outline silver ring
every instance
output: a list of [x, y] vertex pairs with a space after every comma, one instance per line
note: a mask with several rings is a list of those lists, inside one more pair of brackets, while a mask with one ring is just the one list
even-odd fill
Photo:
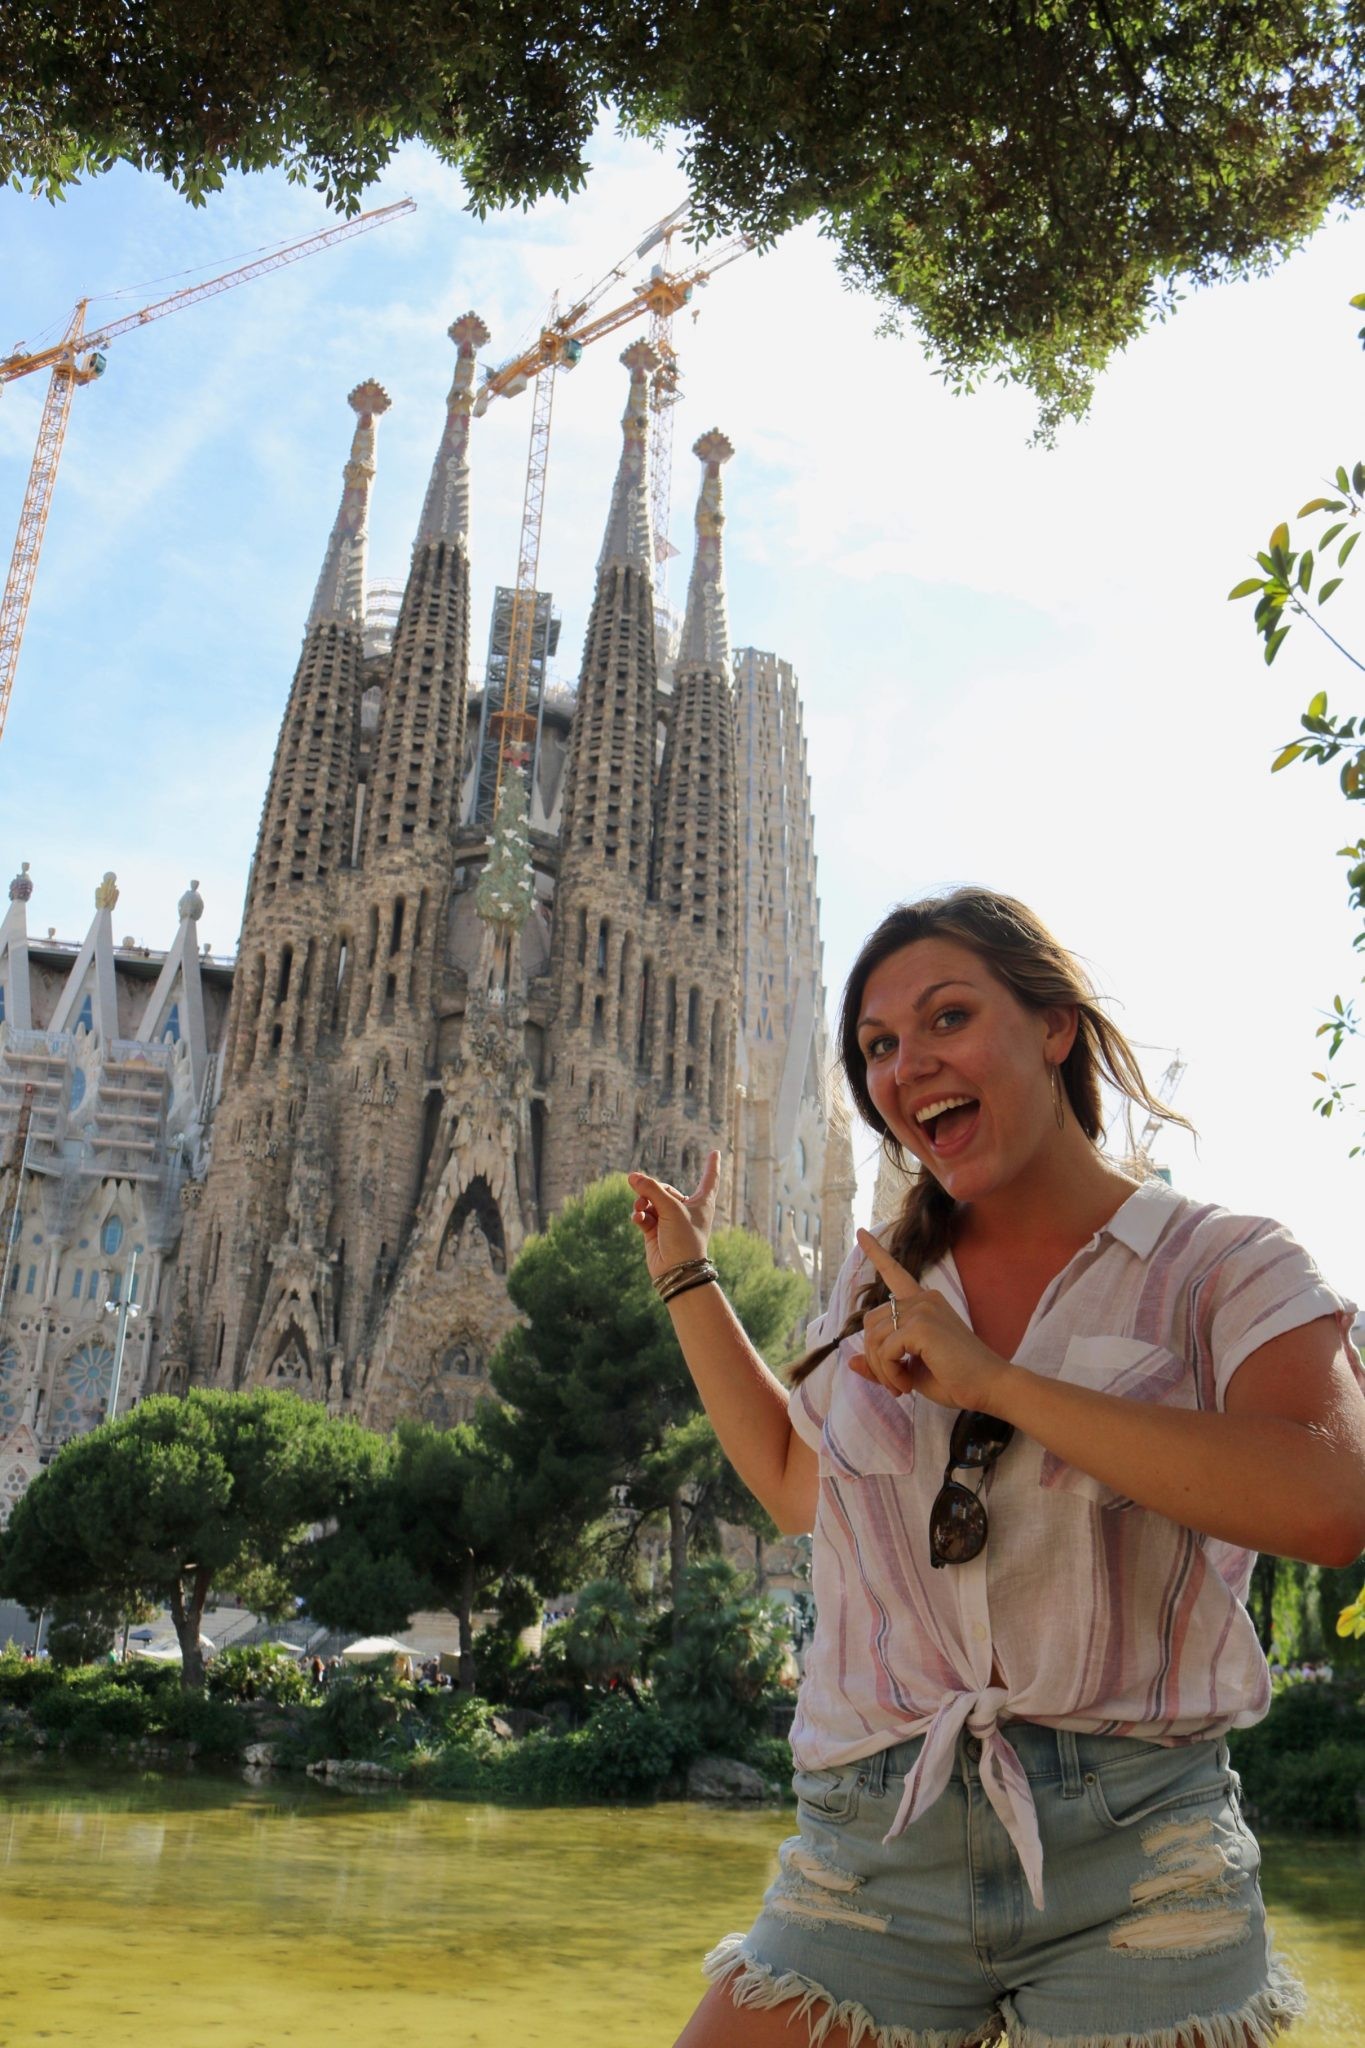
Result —
[[891, 1318], [893, 1330], [899, 1330], [899, 1304], [894, 1294], [890, 1299]]

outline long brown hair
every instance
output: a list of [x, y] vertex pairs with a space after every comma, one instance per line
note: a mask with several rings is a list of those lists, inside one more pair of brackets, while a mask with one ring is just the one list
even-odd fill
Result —
[[[1072, 1110], [1085, 1135], [1097, 1146], [1103, 1134], [1102, 1077], [1128, 1102], [1154, 1117], [1190, 1128], [1188, 1121], [1151, 1094], [1130, 1043], [1101, 1009], [1093, 986], [1081, 966], [1025, 905], [1010, 897], [980, 888], [967, 887], [893, 909], [865, 942], [848, 977], [838, 1022], [839, 1058], [858, 1111], [898, 1166], [906, 1164], [903, 1147], [888, 1129], [869, 1094], [858, 1028], [867, 981], [881, 962], [920, 939], [935, 937], [962, 943], [1027, 1009], [1074, 1008], [1079, 1016], [1075, 1041], [1058, 1070]], [[933, 1174], [920, 1166], [887, 1243], [891, 1256], [916, 1278], [945, 1255], [955, 1236], [958, 1206]], [[794, 1386], [861, 1327], [864, 1314], [889, 1296], [886, 1284], [874, 1273], [862, 1287], [844, 1327], [828, 1342], [816, 1347], [791, 1368], [789, 1378]]]

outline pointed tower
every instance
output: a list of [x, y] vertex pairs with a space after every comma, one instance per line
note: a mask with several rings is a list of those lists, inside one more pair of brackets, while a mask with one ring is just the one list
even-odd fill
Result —
[[0, 1025], [8, 1024], [11, 1030], [28, 1031], [31, 1027], [31, 1001], [26, 906], [34, 891], [27, 861], [9, 885], [10, 908], [0, 929]]
[[226, 1055], [229, 1075], [238, 1081], [286, 1053], [312, 1054], [317, 1039], [324, 978], [322, 956], [331, 933], [335, 877], [350, 865], [362, 681], [365, 554], [369, 494], [375, 471], [375, 423], [391, 403], [379, 384], [367, 380], [350, 393], [348, 402], [358, 416], [337, 516], [331, 532], [276, 750], [248, 889]]
[[652, 575], [651, 502], [648, 455], [649, 379], [659, 360], [650, 344], [636, 341], [620, 357], [631, 376], [623, 425], [623, 444], [597, 574], [570, 743], [555, 909], [551, 972], [557, 1006], [550, 1033], [552, 1106], [544, 1162], [541, 1206], [548, 1214], [589, 1181], [634, 1156], [636, 1133], [648, 1107], [639, 1101], [637, 1072], [644, 1006], [651, 1000], [643, 955], [658, 714]]
[[[391, 401], [377, 383], [367, 380], [348, 396], [356, 420], [340, 506], [330, 535], [278, 741], [248, 888], [225, 1046], [211, 1168], [182, 1251], [190, 1368], [194, 1379], [240, 1385], [255, 1336], [278, 1286], [279, 1246], [299, 1232], [295, 1150], [321, 1116], [330, 1140], [329, 1097], [335, 1091], [327, 1041], [334, 1041], [347, 959], [346, 912], [356, 804], [367, 514], [375, 466], [375, 425]], [[194, 890], [182, 906], [182, 968], [191, 950]], [[320, 1233], [326, 1215], [307, 1226]], [[152, 1000], [170, 996], [170, 982]]]
[[[646, 1030], [646, 1057], [660, 1085], [651, 1166], [686, 1184], [698, 1174], [704, 1153], [714, 1145], [731, 1158], [739, 979], [738, 832], [734, 710], [723, 577], [721, 468], [734, 452], [726, 437], [714, 430], [698, 439], [694, 451], [704, 467], [696, 511], [696, 549], [676, 667], [670, 726], [659, 778], [652, 860], [652, 888], [658, 944], [651, 977], [662, 985]], [[728, 1181], [721, 1199], [730, 1208]]]
[[490, 338], [484, 322], [470, 311], [447, 330], [457, 352], [444, 429], [430, 477], [392, 648], [364, 802], [351, 928], [345, 935], [355, 994], [341, 994], [346, 1016], [342, 1072], [338, 1215], [333, 1227], [349, 1274], [338, 1323], [341, 1352], [352, 1362], [374, 1336], [412, 1222], [440, 1101], [433, 1096], [438, 980], [444, 958], [468, 689], [470, 487], [469, 446], [477, 352]]

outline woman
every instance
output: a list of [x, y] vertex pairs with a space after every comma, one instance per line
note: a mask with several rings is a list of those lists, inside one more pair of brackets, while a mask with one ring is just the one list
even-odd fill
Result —
[[1340, 1566], [1365, 1546], [1365, 1397], [1347, 1334], [1352, 1312], [1283, 1230], [1132, 1180], [1102, 1154], [1101, 1077], [1144, 1111], [1165, 1115], [1074, 960], [1020, 903], [965, 889], [892, 912], [862, 948], [843, 999], [841, 1057], [859, 1111], [895, 1155], [919, 1167], [902, 1215], [877, 1237], [861, 1230], [789, 1393], [749, 1347], [705, 1259], [719, 1166], [714, 1154], [693, 1196], [632, 1173], [647, 1260], [717, 1434], [738, 1473], [784, 1532], [810, 1531], [817, 1620], [792, 1736], [800, 1824], [750, 1935], [729, 1937], [706, 1961], [712, 1985], [677, 2048], [791, 2048], [794, 2019], [824, 2048], [959, 2048], [994, 2039], [1039, 2048], [1264, 2048], [1303, 2004], [1268, 1950], [1253, 1841], [1242, 1821], [1222, 1736], [1266, 1713], [1269, 1676], [1243, 1602], [1257, 1549]]

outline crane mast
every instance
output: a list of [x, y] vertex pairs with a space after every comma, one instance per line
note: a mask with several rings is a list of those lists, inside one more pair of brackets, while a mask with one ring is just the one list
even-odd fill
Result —
[[[585, 348], [648, 313], [651, 340], [661, 356], [661, 371], [651, 391], [651, 409], [665, 444], [654, 467], [651, 515], [656, 544], [655, 615], [665, 608], [660, 568], [671, 552], [666, 533], [671, 492], [671, 408], [677, 399], [677, 357], [671, 341], [671, 320], [691, 299], [694, 289], [756, 245], [749, 236], [735, 236], [712, 251], [707, 261], [675, 273], [667, 267], [672, 237], [682, 227], [686, 203], [654, 225], [634, 251], [561, 315], [556, 297], [541, 333], [529, 347], [487, 376], [473, 408], [481, 416], [494, 397], [518, 395], [533, 380], [535, 385], [516, 584], [513, 593], [502, 705], [489, 720], [499, 733], [494, 814], [509, 767], [523, 768], [536, 721], [528, 706], [536, 612], [537, 582], [555, 383], [558, 370], [575, 368]], [[625, 301], [601, 313], [595, 310], [613, 283], [624, 277], [631, 263], [662, 243], [666, 257]]]
[[215, 277], [181, 289], [87, 333], [84, 325], [89, 299], [79, 301], [59, 342], [38, 351], [18, 350], [0, 358], [0, 386], [45, 369], [50, 377], [10, 566], [0, 604], [0, 733], [2, 737], [75, 388], [101, 376], [107, 364], [102, 350], [124, 334], [415, 210], [415, 201], [404, 199], [270, 252]]

